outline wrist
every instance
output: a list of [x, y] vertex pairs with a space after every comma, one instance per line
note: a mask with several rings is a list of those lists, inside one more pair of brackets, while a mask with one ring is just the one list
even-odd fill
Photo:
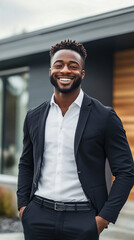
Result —
[[104, 225], [102, 226], [107, 227], [109, 225], [109, 221], [100, 216], [95, 216], [98, 218], [98, 222], [99, 221]]
[[98, 234], [100, 234], [106, 227], [107, 229], [107, 227], [109, 223], [107, 220], [99, 216], [97, 216], [95, 217], [97, 226]]

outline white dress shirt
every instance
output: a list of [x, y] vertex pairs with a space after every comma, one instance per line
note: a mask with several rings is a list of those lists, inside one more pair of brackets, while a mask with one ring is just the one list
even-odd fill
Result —
[[74, 202], [87, 201], [87, 199], [84, 193], [80, 182], [78, 178], [77, 168], [74, 153], [74, 142], [75, 134], [79, 116], [81, 106], [83, 98], [83, 91], [81, 90], [78, 96], [74, 102], [70, 106], [70, 107], [63, 117], [61, 110], [54, 100], [54, 94], [52, 97], [50, 104], [50, 109], [47, 117], [45, 131], [45, 144], [44, 148], [43, 161], [41, 175], [38, 186], [38, 189], [35, 194], [42, 197], [56, 201], [70, 202]]

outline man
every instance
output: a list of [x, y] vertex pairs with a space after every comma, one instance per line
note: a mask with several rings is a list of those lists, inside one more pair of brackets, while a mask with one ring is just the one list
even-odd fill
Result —
[[[84, 67], [87, 54], [83, 45], [74, 41], [68, 40], [57, 44], [51, 48], [50, 55], [50, 80], [54, 87], [54, 93], [50, 102], [46, 102], [28, 112], [24, 124], [24, 146], [22, 155], [20, 159], [18, 183], [18, 206], [24, 229], [25, 239], [30, 240], [97, 240], [101, 232], [108, 226], [109, 222], [115, 223], [119, 213], [127, 198], [134, 182], [134, 169], [132, 157], [122, 124], [119, 118], [111, 107], [106, 107], [96, 100], [86, 95], [81, 88], [81, 83], [85, 75]], [[105, 178], [105, 161], [107, 157], [115, 179], [108, 197]]]

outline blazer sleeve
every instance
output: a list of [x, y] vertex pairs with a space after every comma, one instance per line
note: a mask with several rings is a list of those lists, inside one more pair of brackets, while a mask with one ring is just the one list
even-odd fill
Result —
[[33, 146], [30, 137], [28, 129], [28, 116], [29, 112], [28, 112], [25, 119], [24, 124], [23, 133], [24, 131], [23, 145], [23, 149], [22, 154], [20, 158], [19, 166], [18, 183], [17, 195], [18, 201], [18, 208], [19, 210], [22, 206], [26, 206], [29, 202], [30, 195], [33, 178]]
[[121, 121], [113, 109], [111, 109], [109, 113], [109, 115], [108, 120], [106, 125], [105, 140], [105, 150], [106, 156], [108, 159], [113, 176], [115, 176], [115, 179], [112, 185], [111, 190], [109, 194], [108, 200], [105, 203], [103, 207], [98, 215], [111, 222], [115, 223], [116, 220], [121, 209], [125, 203], [127, 199], [131, 189], [134, 183], [134, 165], [131, 152], [129, 147], [124, 129]]

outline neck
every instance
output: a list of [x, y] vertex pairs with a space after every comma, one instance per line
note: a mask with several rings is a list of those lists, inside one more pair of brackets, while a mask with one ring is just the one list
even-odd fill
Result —
[[79, 94], [80, 92], [80, 88], [77, 89], [77, 90], [74, 91], [76, 92], [68, 93], [64, 94], [66, 93], [62, 93], [58, 91], [56, 90], [58, 89], [54, 89], [54, 95], [56, 96], [54, 96], [56, 104], [61, 108], [65, 108], [68, 109], [69, 107], [75, 100]]

